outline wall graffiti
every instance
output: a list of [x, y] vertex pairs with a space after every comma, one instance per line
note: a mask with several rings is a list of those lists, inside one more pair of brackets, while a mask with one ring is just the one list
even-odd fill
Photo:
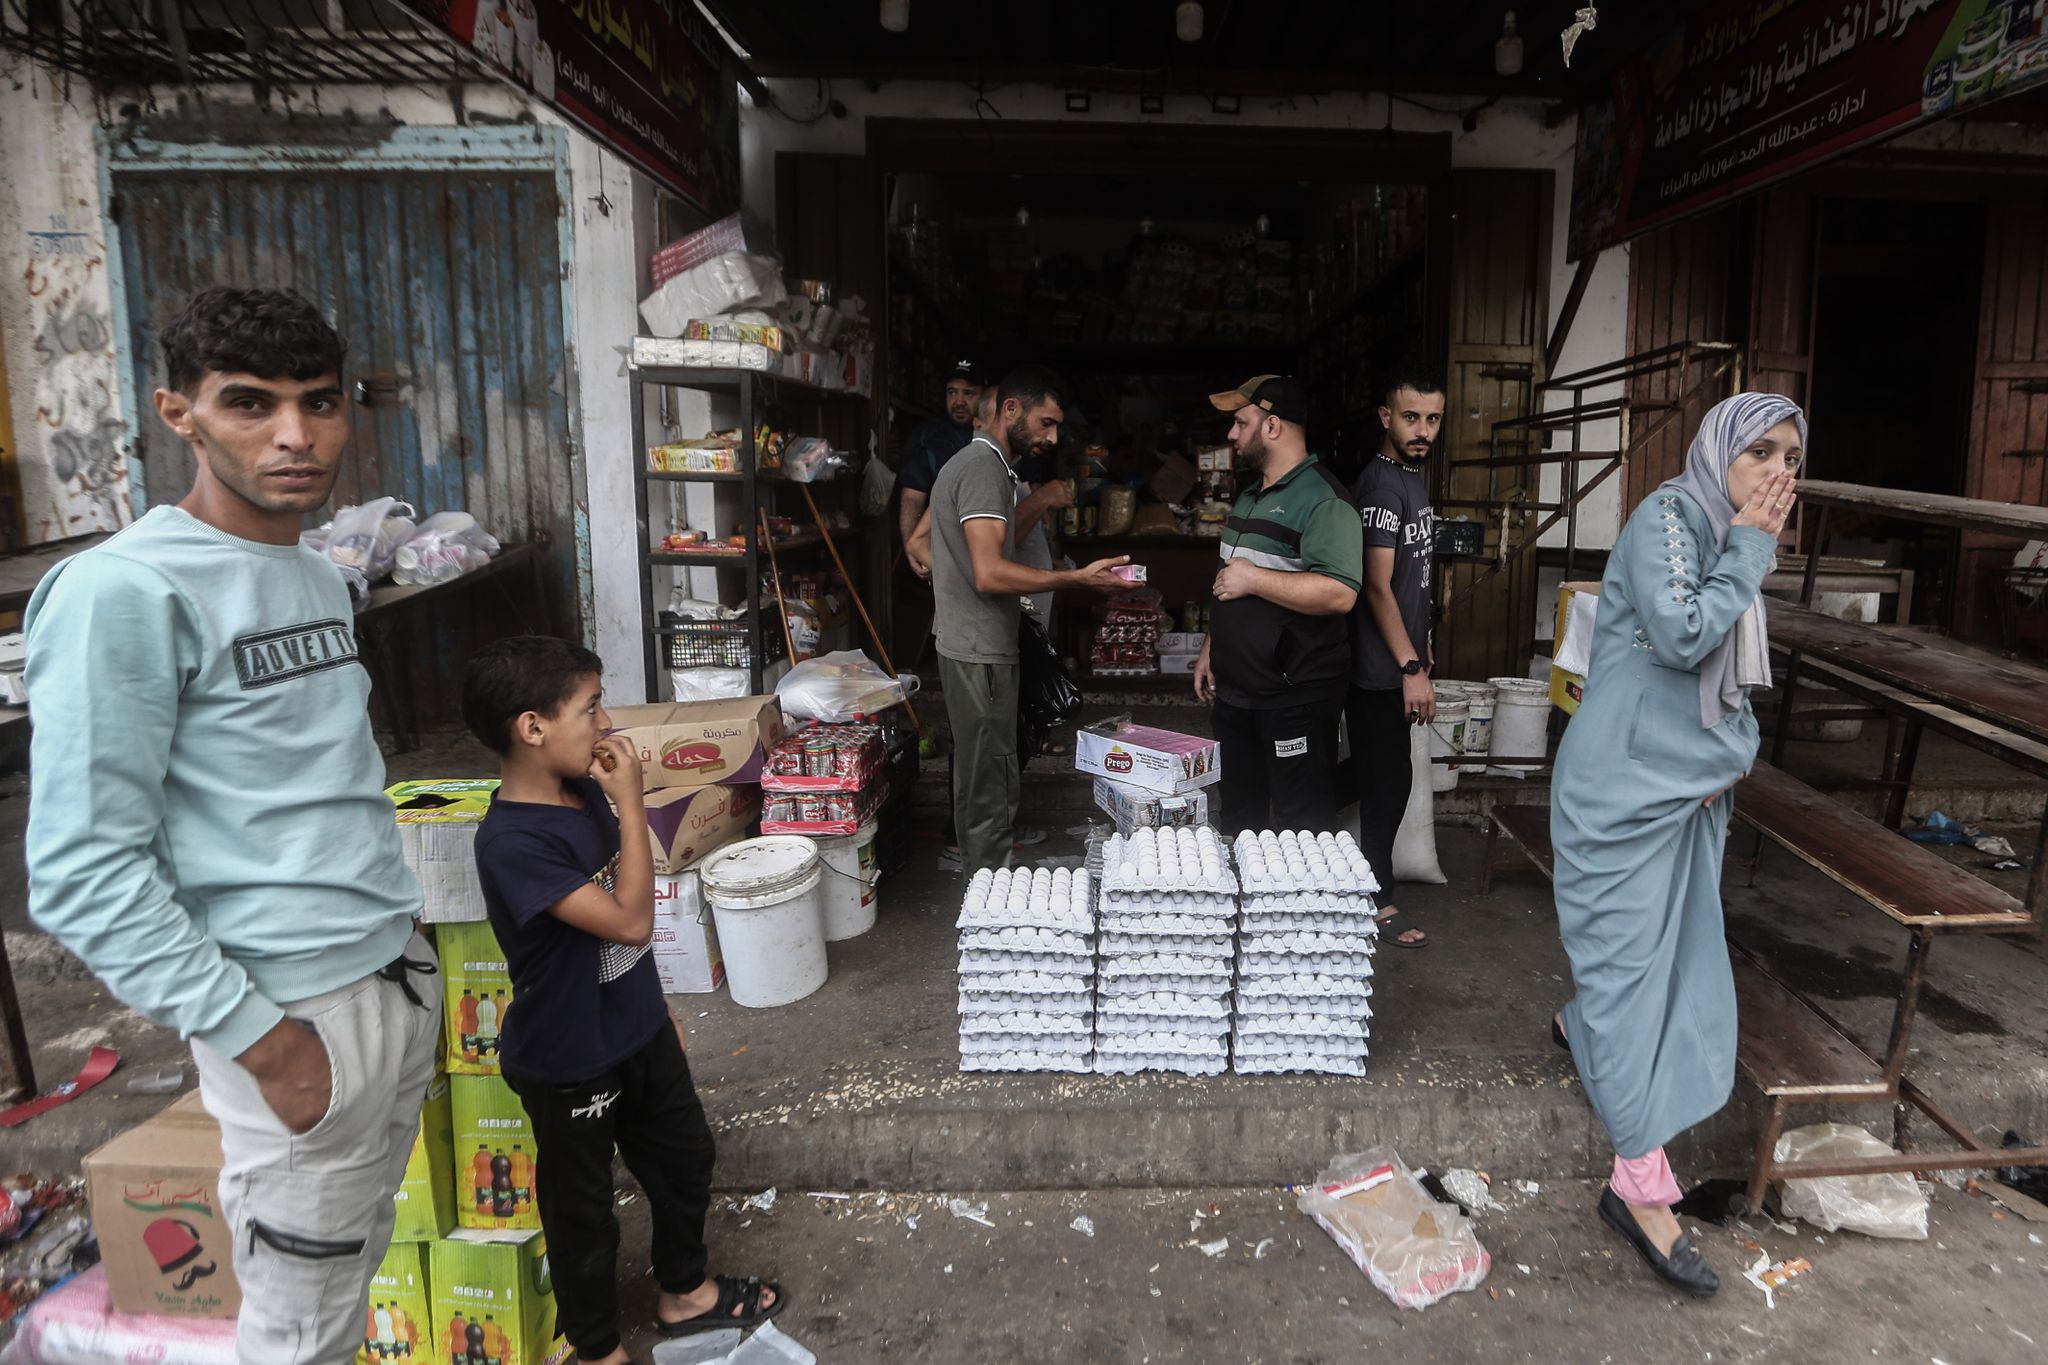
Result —
[[128, 437], [121, 410], [116, 367], [119, 363], [105, 277], [105, 245], [95, 233], [74, 229], [63, 214], [51, 214], [42, 227], [29, 229], [23, 274], [34, 360], [34, 427], [49, 474], [48, 495], [38, 498], [25, 486], [32, 540], [47, 540], [122, 527], [132, 516], [126, 452]]

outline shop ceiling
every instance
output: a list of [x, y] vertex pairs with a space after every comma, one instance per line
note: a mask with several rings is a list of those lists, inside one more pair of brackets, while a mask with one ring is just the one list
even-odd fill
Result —
[[[851, 80], [948, 79], [992, 84], [1030, 82], [1090, 90], [1258, 95], [1389, 89], [1414, 93], [1550, 96], [1576, 104], [1601, 92], [1617, 61], [1671, 30], [1699, 0], [1434, 0], [1201, 0], [1200, 38], [1191, 42], [1179, 36], [1177, 0], [907, 0], [908, 26], [892, 32], [881, 20], [901, 0], [702, 0], [760, 76], [841, 78]], [[1495, 48], [1509, 10], [1514, 10], [1524, 50], [1522, 70], [1513, 76], [1497, 75]], [[1578, 11], [1597, 4], [1599, 27], [1583, 36], [1567, 71], [1559, 37]]]

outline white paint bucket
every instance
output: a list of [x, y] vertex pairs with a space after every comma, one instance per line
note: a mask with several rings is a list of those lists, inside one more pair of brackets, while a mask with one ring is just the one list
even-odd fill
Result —
[[878, 868], [874, 851], [878, 825], [872, 819], [852, 835], [819, 838], [815, 840], [825, 866], [819, 892], [823, 912], [824, 936], [827, 943], [852, 939], [868, 931], [876, 921]]
[[[1550, 705], [1547, 683], [1517, 678], [1496, 678], [1488, 680], [1496, 690], [1496, 701], [1489, 754], [1521, 758], [1539, 757], [1547, 754]], [[1486, 769], [1490, 774], [1518, 778], [1525, 777], [1532, 766], [1494, 764]]]
[[804, 836], [772, 835], [736, 842], [709, 855], [699, 867], [701, 885], [712, 910], [734, 1003], [759, 1009], [790, 1003], [816, 991], [827, 979], [824, 919], [819, 892], [823, 863], [816, 842]]
[[[1461, 689], [1469, 708], [1464, 738], [1464, 753], [1482, 759], [1490, 750], [1496, 706], [1496, 689], [1490, 682], [1461, 682], [1447, 685]], [[1461, 770], [1484, 770], [1483, 761], [1460, 765]]]
[[[1466, 697], [1438, 688], [1435, 716], [1429, 725], [1430, 739], [1429, 751], [1432, 759], [1458, 756], [1464, 751], [1469, 713], [1469, 704]], [[1455, 790], [1459, 777], [1459, 765], [1432, 762], [1430, 766], [1431, 790], [1437, 794]]]

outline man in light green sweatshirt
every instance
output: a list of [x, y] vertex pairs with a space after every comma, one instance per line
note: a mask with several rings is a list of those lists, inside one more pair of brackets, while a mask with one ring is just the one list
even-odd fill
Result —
[[139, 1012], [190, 1039], [203, 1102], [222, 1126], [225, 1229], [200, 1229], [210, 1252], [230, 1242], [243, 1298], [237, 1341], [242, 1365], [335, 1365], [355, 1359], [369, 1281], [393, 1230], [393, 1206], [432, 1069], [439, 993], [434, 955], [414, 926], [422, 895], [401, 857], [381, 756], [367, 723], [368, 677], [358, 662], [348, 592], [334, 564], [298, 544], [303, 517], [326, 503], [348, 435], [340, 338], [309, 302], [290, 292], [212, 288], [199, 293], [161, 332], [168, 384], [153, 394], [158, 417], [192, 448], [198, 466], [191, 492], [50, 573], [29, 604], [27, 675], [34, 726], [28, 852], [31, 915]]

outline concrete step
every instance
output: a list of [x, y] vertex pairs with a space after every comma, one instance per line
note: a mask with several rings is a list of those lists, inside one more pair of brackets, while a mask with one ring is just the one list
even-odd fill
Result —
[[[1426, 927], [1433, 941], [1422, 951], [1380, 951], [1368, 1078], [991, 1075], [958, 1072], [954, 915], [962, 882], [933, 870], [930, 851], [881, 888], [883, 917], [863, 938], [831, 946], [832, 976], [814, 996], [777, 1010], [740, 1010], [722, 996], [674, 1000], [691, 1034], [692, 1067], [719, 1135], [721, 1185], [751, 1189], [1062, 1189], [1296, 1182], [1335, 1153], [1387, 1141], [1414, 1161], [1506, 1170], [1538, 1178], [1598, 1178], [1613, 1157], [1567, 1057], [1548, 1043], [1547, 1016], [1571, 989], [1546, 882], [1506, 871], [1486, 899], [1475, 889], [1484, 846], [1476, 832], [1445, 830], [1439, 840], [1451, 887], [1400, 889], [1401, 923]], [[1994, 1145], [2006, 1125], [2048, 1133], [2048, 1006], [2040, 1005], [2041, 948], [1997, 939], [1944, 940], [1931, 967], [1914, 1069], [1948, 1106]], [[1782, 858], [1767, 863], [1760, 888], [1728, 887], [1731, 925], [1783, 978], [1821, 998], [1868, 1048], [1883, 1043], [1904, 938], [1821, 876]], [[1689, 1175], [1743, 1170], [1761, 1118], [1755, 1094], [1739, 1085], [1728, 1108], [1672, 1146]], [[1841, 1112], [1889, 1137], [1888, 1106]], [[1032, 860], [1078, 853], [1078, 844], [1055, 833]], [[1816, 1110], [1795, 1115], [1800, 1124], [1838, 1115]], [[1912, 1131], [1925, 1143], [1940, 1139], [1921, 1124]]]

